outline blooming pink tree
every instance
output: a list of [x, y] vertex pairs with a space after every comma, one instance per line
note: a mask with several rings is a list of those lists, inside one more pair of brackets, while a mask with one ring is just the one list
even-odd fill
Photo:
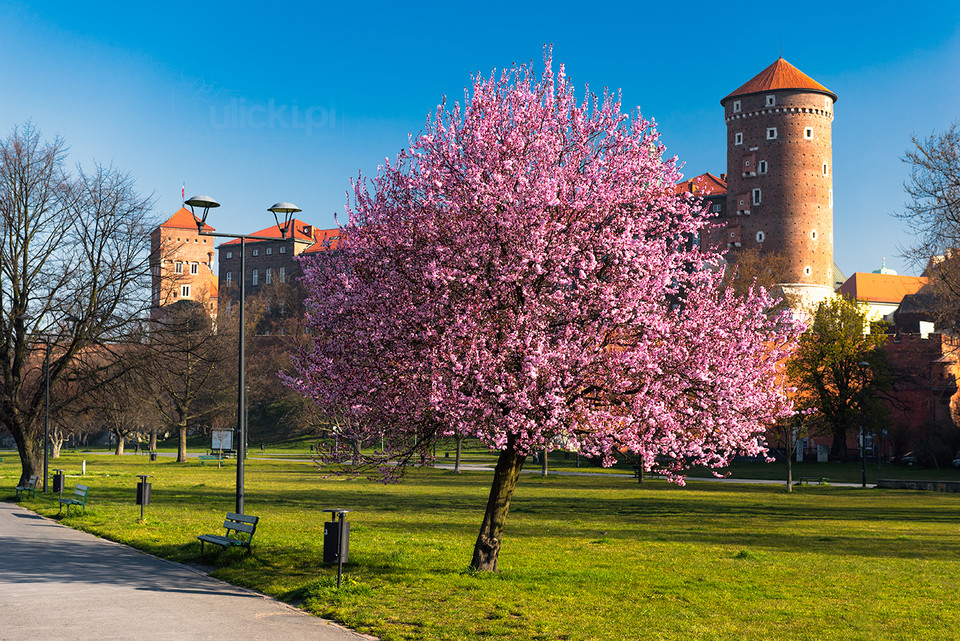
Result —
[[500, 454], [471, 566], [496, 571], [504, 523], [518, 476], [529, 452], [562, 446], [612, 463], [617, 451], [635, 452], [647, 470], [663, 471], [682, 483], [681, 471], [690, 465], [724, 466], [734, 454], [762, 454], [764, 428], [788, 411], [788, 400], [773, 378], [798, 329], [785, 317], [769, 318], [770, 298], [762, 289], [739, 297], [722, 287], [719, 255], [701, 251], [690, 241], [706, 223], [701, 203], [673, 191], [679, 174], [673, 160], [664, 161], [658, 136], [647, 121], [621, 112], [620, 99], [607, 93], [578, 102], [562, 66], [555, 75], [549, 55], [541, 78], [525, 65], [488, 79], [477, 78], [463, 105], [440, 105], [422, 133], [371, 181], [357, 180], [338, 254], [303, 261], [313, 343], [296, 358], [297, 376], [289, 382], [350, 428], [349, 438], [386, 447], [368, 460], [392, 477], [407, 463], [426, 455], [437, 437], [474, 436]]

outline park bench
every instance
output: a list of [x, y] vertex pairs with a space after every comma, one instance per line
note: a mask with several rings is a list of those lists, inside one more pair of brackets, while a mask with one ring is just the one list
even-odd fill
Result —
[[17, 500], [21, 500], [23, 497], [23, 493], [28, 492], [31, 496], [35, 497], [35, 492], [39, 482], [39, 477], [36, 475], [31, 475], [25, 484], [16, 486], [15, 490], [17, 496]]
[[200, 455], [199, 458], [202, 467], [204, 466], [206, 461], [216, 461], [221, 462], [227, 457], [216, 454], [207, 454], [205, 455]]
[[65, 498], [59, 498], [58, 500], [60, 507], [58, 514], [62, 513], [63, 504], [67, 506], [67, 515], [69, 518], [70, 512], [70, 507], [73, 505], [81, 506], [85, 514], [85, 502], [87, 498], [89, 490], [88, 486], [77, 483], [73, 497]]
[[805, 476], [800, 478], [798, 485], [812, 484], [815, 483], [819, 485], [828, 484], [830, 479], [826, 477], [807, 477]]
[[249, 554], [251, 541], [255, 533], [259, 517], [233, 513], [228, 513], [223, 526], [226, 530], [226, 535], [209, 534], [201, 535], [197, 537], [201, 544], [201, 556], [203, 555], [204, 543], [208, 542], [225, 548], [237, 546], [246, 548]]

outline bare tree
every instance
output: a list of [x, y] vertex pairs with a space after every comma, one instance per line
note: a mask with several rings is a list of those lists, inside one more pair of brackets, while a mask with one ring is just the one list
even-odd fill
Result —
[[[65, 144], [59, 137], [47, 142], [32, 124], [16, 127], [0, 145], [0, 391], [0, 421], [13, 435], [22, 461], [22, 480], [42, 471], [45, 392], [45, 379], [25, 375], [41, 355], [45, 343], [52, 345], [49, 372], [51, 385], [70, 373], [79, 383], [71, 388], [78, 393], [88, 389], [81, 381], [113, 358], [113, 347], [136, 333], [149, 305], [148, 239], [150, 200], [135, 191], [132, 177], [114, 168], [97, 165], [91, 171], [67, 169]], [[51, 398], [52, 412], [73, 401], [70, 394]], [[88, 358], [93, 347], [97, 358]]]
[[227, 331], [215, 332], [210, 319], [201, 302], [183, 300], [163, 309], [162, 315], [154, 321], [149, 342], [149, 365], [145, 371], [155, 392], [154, 398], [157, 410], [178, 433], [178, 462], [186, 461], [186, 442], [189, 428], [210, 420], [228, 403], [224, 396], [230, 376], [223, 374], [230, 356], [223, 343], [229, 339]]

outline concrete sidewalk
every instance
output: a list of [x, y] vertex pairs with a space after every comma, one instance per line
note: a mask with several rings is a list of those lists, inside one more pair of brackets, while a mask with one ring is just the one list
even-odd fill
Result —
[[232, 639], [275, 641], [309, 640], [328, 641], [355, 641], [372, 638], [363, 636], [259, 594], [226, 584], [188, 567], [144, 554], [131, 548], [62, 526], [11, 503], [0, 502], [0, 641], [54, 641], [95, 640], [180, 641]]

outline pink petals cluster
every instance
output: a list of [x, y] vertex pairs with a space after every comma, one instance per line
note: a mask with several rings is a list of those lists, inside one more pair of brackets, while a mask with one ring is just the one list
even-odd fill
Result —
[[290, 382], [330, 414], [348, 418], [355, 439], [387, 446], [377, 463], [404, 462], [442, 435], [475, 436], [495, 450], [511, 445], [524, 453], [543, 448], [567, 448], [611, 462], [616, 452], [633, 452], [647, 467], [676, 477], [688, 465], [722, 466], [735, 454], [762, 454], [764, 427], [790, 412], [789, 402], [774, 376], [800, 329], [787, 317], [768, 317], [772, 301], [762, 289], [740, 298], [722, 288], [717, 255], [700, 251], [692, 240], [706, 223], [701, 205], [673, 192], [679, 176], [674, 160], [664, 160], [657, 132], [638, 114], [622, 114], [619, 97], [606, 93], [578, 101], [562, 66], [554, 73], [549, 56], [541, 78], [524, 66], [504, 71], [499, 78], [476, 78], [462, 105], [440, 105], [421, 134], [392, 163], [387, 160], [371, 183], [358, 179], [338, 254], [324, 253], [303, 263], [308, 292], [308, 324], [316, 339], [296, 360], [298, 376]]

